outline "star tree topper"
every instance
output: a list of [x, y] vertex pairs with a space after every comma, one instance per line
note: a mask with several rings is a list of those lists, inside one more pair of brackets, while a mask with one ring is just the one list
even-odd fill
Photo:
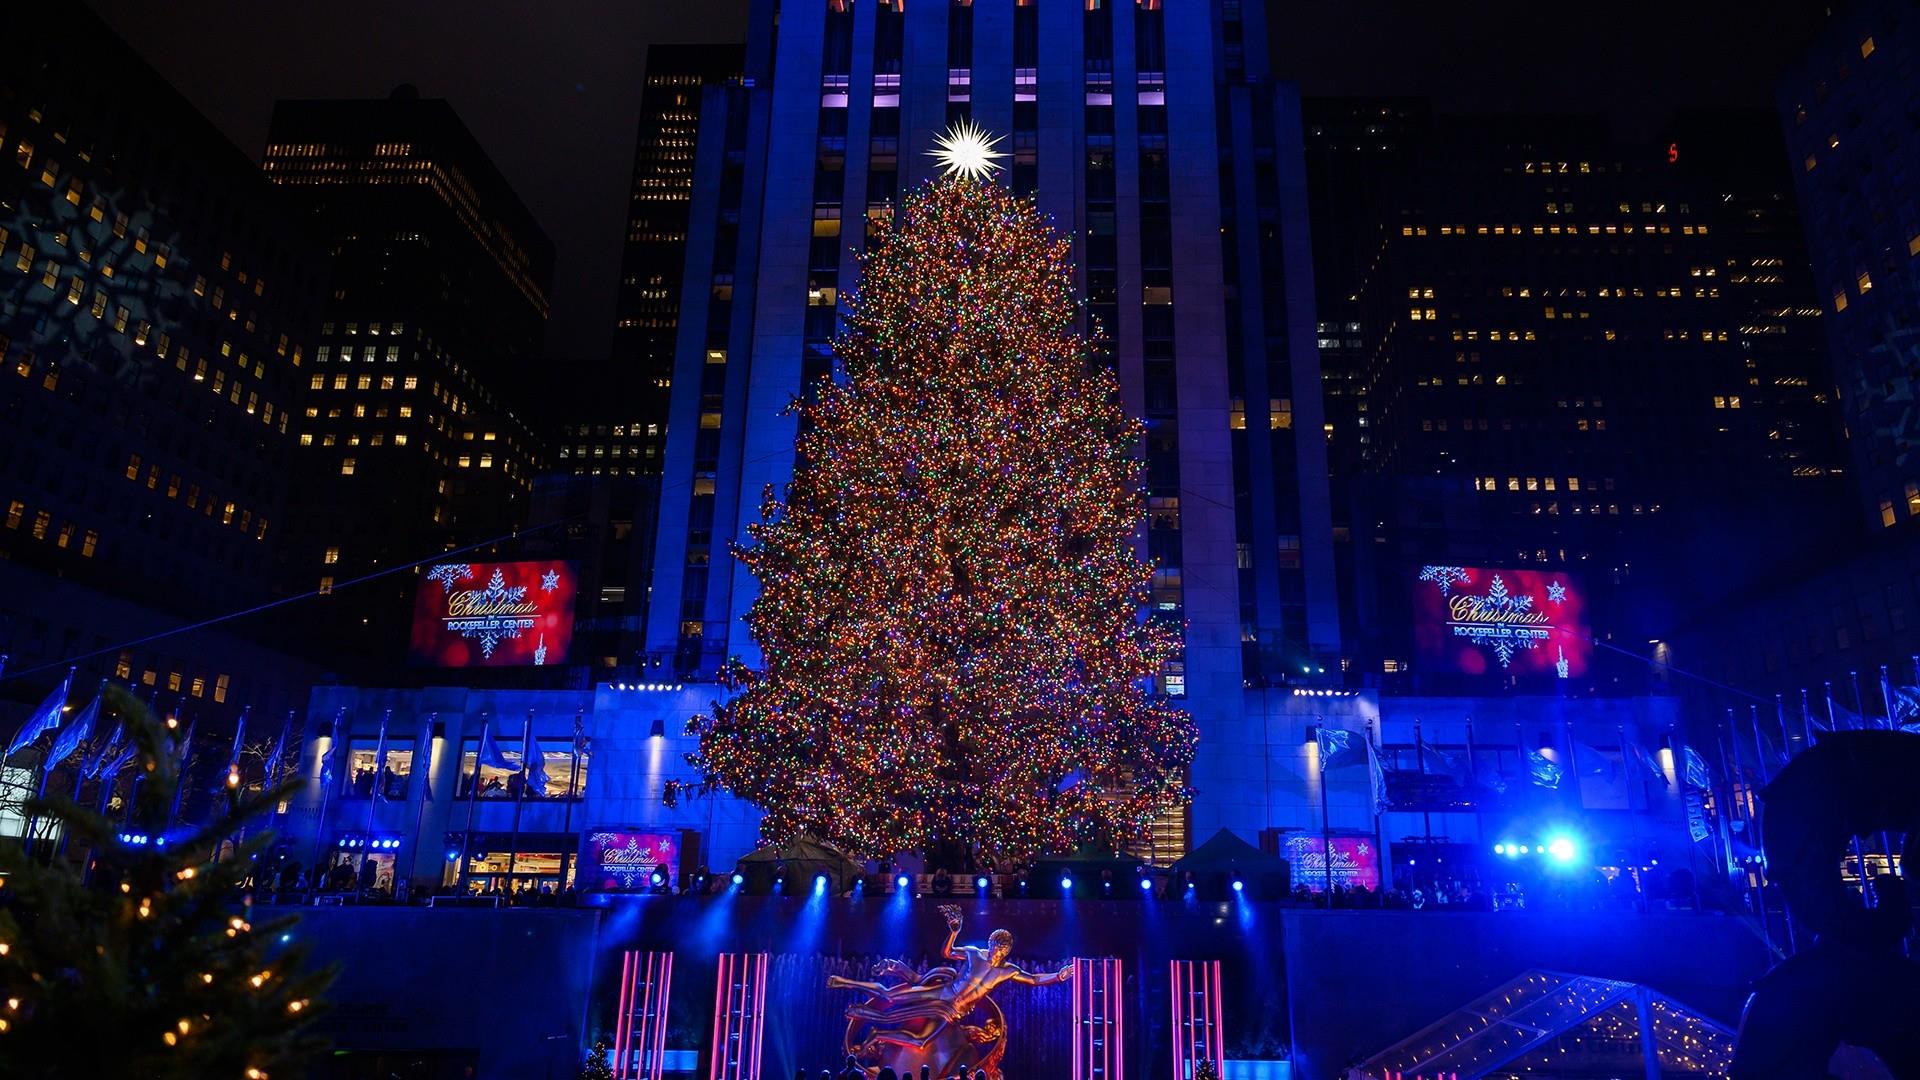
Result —
[[1004, 152], [993, 149], [1004, 137], [991, 135], [969, 118], [950, 126], [947, 131], [935, 137], [935, 149], [929, 152], [935, 159], [944, 176], [975, 180], [988, 180], [995, 171], [1003, 167], [998, 160], [1009, 156]]

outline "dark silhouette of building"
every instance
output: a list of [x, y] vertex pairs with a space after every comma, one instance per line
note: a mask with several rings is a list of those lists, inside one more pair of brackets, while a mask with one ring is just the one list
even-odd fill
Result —
[[[1377, 201], [1379, 226], [1359, 289], [1366, 354], [1354, 389], [1353, 601], [1361, 669], [1395, 675], [1408, 670], [1407, 585], [1423, 563], [1552, 569], [1578, 575], [1588, 587], [1596, 626], [1622, 640], [1642, 642], [1676, 610], [1740, 579], [1671, 563], [1675, 534], [1741, 532], [1785, 544], [1795, 507], [1832, 507], [1841, 473], [1824, 357], [1786, 181], [1762, 156], [1678, 134], [1667, 146], [1618, 144], [1598, 118], [1452, 119], [1437, 123], [1400, 178]], [[1639, 689], [1630, 663], [1596, 667], [1596, 687]], [[1688, 119], [1687, 130], [1735, 118]]]
[[1920, 370], [1920, 207], [1914, 198], [1915, 177], [1920, 176], [1920, 140], [1913, 127], [1920, 110], [1920, 14], [1901, 0], [1865, 0], [1847, 7], [1779, 83], [1778, 96], [1787, 143], [1787, 161], [1798, 188], [1820, 306], [1824, 311], [1862, 502], [1871, 525], [1890, 528], [1920, 519], [1920, 416], [1912, 386]]
[[76, 687], [90, 692], [93, 679], [114, 676], [215, 717], [247, 703], [280, 710], [303, 696], [307, 674], [299, 665], [237, 637], [261, 630], [256, 622], [166, 637], [183, 624], [242, 610], [267, 599], [274, 556], [290, 526], [286, 471], [299, 424], [296, 399], [312, 367], [324, 265], [253, 164], [130, 48], [87, 10], [26, 7], [8, 14], [13, 53], [0, 76], [0, 491], [0, 652], [10, 655], [0, 697], [10, 705], [39, 698], [77, 662]]
[[[553, 257], [551, 243], [449, 105], [403, 87], [384, 100], [281, 101], [275, 107], [263, 167], [329, 249], [332, 261], [325, 313], [301, 400], [297, 454], [298, 520], [280, 574], [286, 588], [330, 593], [336, 583], [508, 533], [526, 522], [534, 477], [548, 464], [542, 425], [550, 421], [551, 379], [540, 359]], [[385, 660], [397, 657], [415, 578], [398, 574], [321, 602], [321, 628], [336, 652]]]

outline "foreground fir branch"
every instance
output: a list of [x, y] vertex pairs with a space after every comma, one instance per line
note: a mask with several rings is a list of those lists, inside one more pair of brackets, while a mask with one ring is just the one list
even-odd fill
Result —
[[[229, 788], [217, 821], [168, 833], [181, 776], [168, 727], [123, 688], [107, 688], [105, 703], [136, 747], [127, 826], [61, 795], [28, 804], [26, 813], [56, 824], [66, 852], [90, 852], [91, 874], [65, 857], [49, 858], [48, 846], [0, 849], [0, 1056], [0, 1076], [297, 1079], [323, 1048], [306, 1032], [331, 974], [307, 970], [303, 945], [281, 946], [292, 918], [258, 922], [241, 887], [274, 837], [262, 829], [235, 843], [248, 823], [265, 819], [294, 782], [252, 794]], [[148, 843], [122, 841], [121, 833], [152, 837]]]

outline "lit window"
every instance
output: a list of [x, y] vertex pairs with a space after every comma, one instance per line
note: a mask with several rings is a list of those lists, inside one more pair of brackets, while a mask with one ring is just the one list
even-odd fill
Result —
[[1874, 52], [1876, 48], [1874, 40], [1872, 36], [1867, 36], [1860, 42], [1860, 55], [1863, 59], [1871, 56]]
[[323, 555], [323, 564], [328, 565], [333, 565], [339, 563], [340, 549], [337, 547], [327, 547]]
[[350, 476], [355, 474], [356, 463], [356, 459], [351, 457], [343, 458], [340, 471], [342, 476]]
[[319, 583], [317, 591], [321, 595], [329, 595], [333, 592], [334, 578], [331, 576], [324, 576], [319, 579]]
[[1856, 282], [1859, 293], [1864, 295], [1872, 290], [1873, 284], [1869, 272], [1865, 270], [1861, 270], [1857, 275]]
[[6, 518], [6, 527], [10, 529], [17, 529], [21, 523], [25, 508], [24, 504], [16, 499], [9, 502]]
[[50, 514], [46, 511], [41, 511], [36, 513], [30, 532], [35, 540], [43, 540], [50, 524]]
[[99, 539], [97, 531], [89, 530], [83, 536], [81, 552], [83, 557], [91, 558], [95, 553]]
[[216, 677], [214, 689], [214, 700], [219, 703], [224, 703], [227, 699], [230, 683], [230, 676], [226, 674], [221, 674]]
[[1896, 516], [1894, 506], [1891, 500], [1883, 500], [1879, 503], [1881, 520], [1883, 527], [1892, 527], [1896, 522]]
[[1833, 295], [1834, 311], [1839, 312], [1846, 310], [1848, 303], [1847, 293], [1843, 290], [1836, 290]]

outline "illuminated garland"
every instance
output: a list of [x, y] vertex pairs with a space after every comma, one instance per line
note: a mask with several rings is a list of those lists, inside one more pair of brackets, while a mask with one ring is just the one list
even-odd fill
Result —
[[735, 548], [762, 586], [746, 621], [766, 660], [763, 671], [734, 670], [742, 692], [690, 726], [700, 743], [690, 760], [707, 781], [760, 805], [768, 841], [810, 834], [858, 854], [879, 856], [958, 843], [1001, 861], [1140, 837], [1151, 819], [1183, 803], [1196, 737], [1189, 719], [1152, 689], [1152, 679], [1177, 647], [1176, 630], [1143, 618], [1152, 566], [1138, 558], [1140, 424], [1121, 409], [1117, 379], [1077, 332], [1070, 241], [1049, 229], [1032, 203], [991, 184], [957, 177], [927, 185], [907, 198], [896, 221], [877, 224], [835, 353], [846, 380], [819, 384], [817, 402], [804, 404], [794, 477], [783, 503], [769, 490], [750, 547]]

